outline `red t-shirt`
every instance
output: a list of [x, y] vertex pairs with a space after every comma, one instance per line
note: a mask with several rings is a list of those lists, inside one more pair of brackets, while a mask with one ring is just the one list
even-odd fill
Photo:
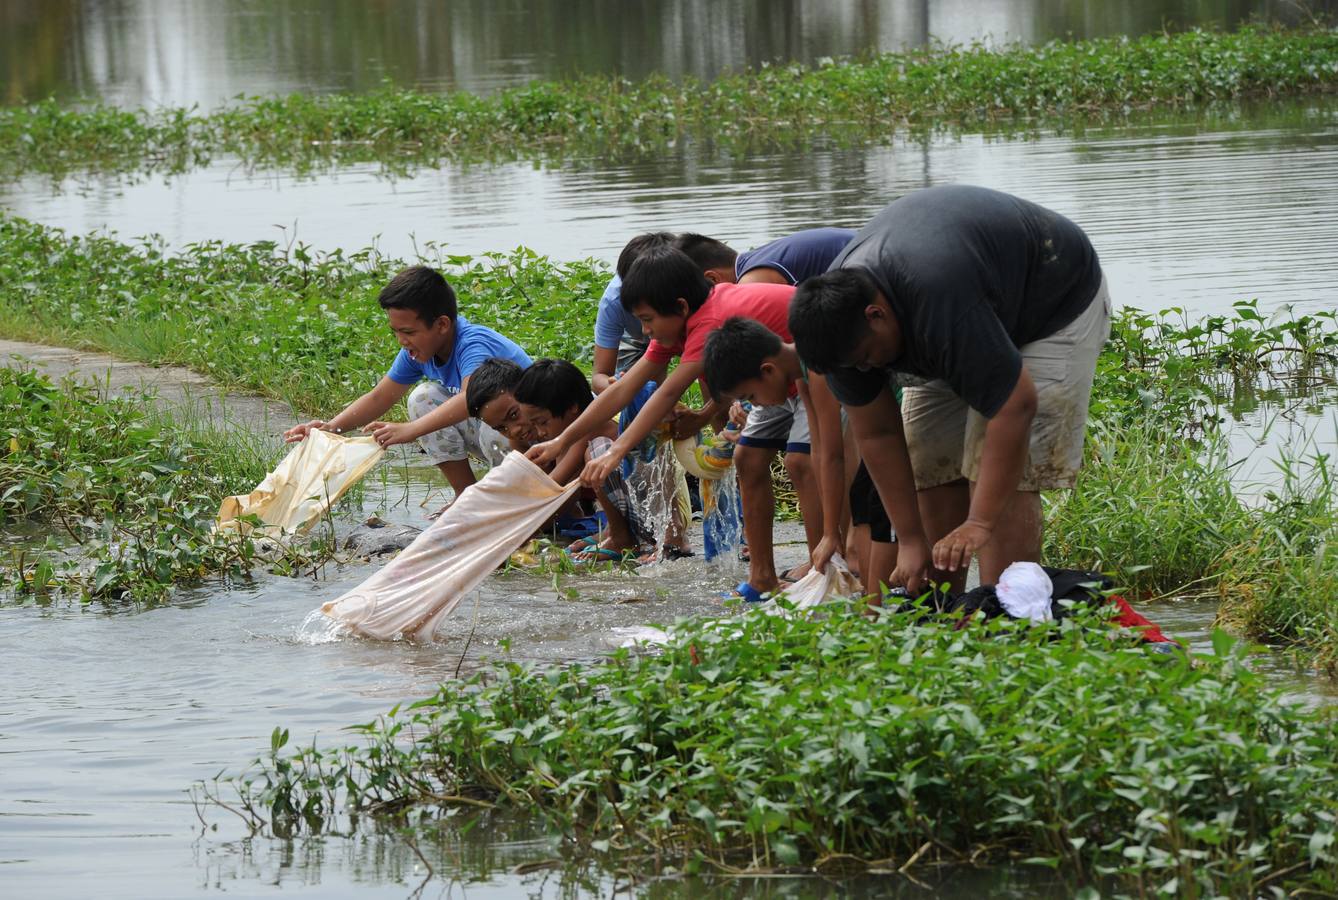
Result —
[[730, 318], [738, 316], [756, 320], [775, 333], [786, 343], [792, 343], [793, 339], [788, 329], [788, 308], [796, 287], [767, 283], [754, 283], [742, 284], [720, 283], [715, 286], [702, 306], [686, 320], [686, 339], [681, 347], [666, 347], [653, 339], [649, 344], [644, 357], [654, 362], [668, 363], [677, 355], [684, 362], [701, 361], [707, 336]]

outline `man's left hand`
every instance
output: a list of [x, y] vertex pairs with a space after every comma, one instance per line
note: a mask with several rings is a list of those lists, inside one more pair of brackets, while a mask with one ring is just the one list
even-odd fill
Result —
[[992, 529], [982, 524], [967, 520], [935, 544], [932, 553], [933, 566], [942, 572], [953, 572], [969, 566], [971, 559], [992, 537]]
[[370, 424], [364, 428], [365, 432], [371, 434], [380, 446], [387, 447], [414, 441], [418, 437], [413, 433], [410, 423], [391, 423], [378, 421]]

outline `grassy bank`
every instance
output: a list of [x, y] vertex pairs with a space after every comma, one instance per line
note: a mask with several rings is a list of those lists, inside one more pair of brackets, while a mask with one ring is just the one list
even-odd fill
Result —
[[[1221, 422], [1241, 392], [1263, 379], [1332, 386], [1338, 351], [1338, 317], [1333, 313], [1266, 320], [1251, 303], [1240, 303], [1232, 314], [1188, 321], [1178, 314], [1121, 313], [1098, 367], [1087, 463], [1076, 490], [1048, 498], [1047, 559], [1110, 571], [1140, 596], [1197, 591], [1221, 597], [1226, 621], [1254, 638], [1297, 647], [1338, 668], [1338, 515], [1327, 458], [1303, 456], [1289, 463], [1291, 476], [1259, 499], [1243, 496], [1218, 437]], [[108, 237], [75, 237], [20, 219], [0, 217], [0, 335], [103, 350], [133, 360], [189, 366], [226, 386], [245, 388], [285, 401], [311, 415], [329, 416], [378, 381], [397, 349], [374, 296], [402, 263], [368, 251], [323, 255], [261, 243], [244, 246], [200, 245], [172, 254], [153, 244], [129, 245]], [[516, 339], [534, 355], [557, 355], [588, 364], [596, 303], [608, 273], [595, 262], [557, 263], [524, 251], [480, 257], [442, 256], [428, 247], [426, 261], [449, 269], [465, 314]], [[255, 482], [238, 478], [234, 490]]]
[[1289, 708], [1225, 653], [1230, 640], [1218, 634], [1220, 656], [1197, 661], [1149, 655], [1096, 620], [1035, 628], [916, 626], [904, 617], [871, 622], [840, 608], [826, 618], [790, 620], [756, 613], [730, 620], [681, 622], [666, 652], [544, 672], [513, 666], [441, 691], [384, 721], [356, 727], [363, 740], [345, 748], [289, 750], [276, 730], [272, 757], [212, 793], [260, 830], [285, 836], [348, 827], [348, 816], [424, 824], [483, 805], [539, 811], [571, 842], [563, 855], [610, 854], [621, 869], [652, 871], [667, 865], [767, 872], [892, 870], [919, 864], [1026, 863], [1057, 868], [1068, 880], [1157, 895], [1265, 895], [1269, 886], [1328, 892], [1338, 887], [1338, 762], [1332, 754], [1338, 719]]
[[[208, 431], [156, 411], [150, 397], [107, 398], [98, 388], [69, 381], [58, 384], [34, 372], [0, 368], [0, 531], [46, 532], [46, 542], [8, 547], [0, 558], [0, 598], [47, 600], [56, 595], [90, 600], [152, 602], [162, 601], [174, 587], [212, 576], [245, 576], [258, 563], [256, 543], [245, 536], [211, 534], [221, 498], [260, 480], [273, 462], [272, 453], [252, 445], [245, 436]], [[282, 572], [308, 561], [316, 548], [296, 545], [266, 563]]]
[[552, 153], [654, 148], [689, 135], [750, 146], [792, 144], [821, 134], [856, 141], [884, 139], [898, 130], [956, 124], [962, 127], [1043, 117], [1077, 122], [1149, 107], [1188, 108], [1223, 100], [1330, 89], [1338, 82], [1338, 30], [1317, 26], [1299, 29], [1248, 27], [1234, 32], [1202, 31], [991, 49], [980, 45], [934, 48], [808, 68], [796, 65], [769, 67], [708, 82], [594, 77], [565, 82], [537, 83], [484, 98], [465, 93], [435, 95], [390, 89], [368, 94], [251, 98], [204, 115], [188, 109], [125, 111], [102, 105], [70, 110], [50, 101], [0, 110], [0, 173], [9, 177], [25, 172], [61, 173], [92, 167], [116, 170], [183, 170], [225, 153], [256, 163], [298, 165], [324, 160], [379, 160], [392, 167], [433, 163], [444, 158], [538, 157]]

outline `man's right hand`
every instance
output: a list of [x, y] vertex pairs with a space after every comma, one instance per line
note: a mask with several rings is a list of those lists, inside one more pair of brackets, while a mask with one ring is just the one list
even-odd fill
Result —
[[555, 462], [564, 453], [565, 449], [562, 445], [559, 438], [555, 438], [535, 445], [527, 451], [526, 456], [529, 460], [543, 467]]
[[284, 432], [283, 436], [286, 443], [299, 442], [304, 440], [311, 431], [325, 428], [327, 423], [321, 420], [312, 420], [312, 421], [294, 426], [294, 427]]
[[896, 567], [889, 579], [891, 585], [895, 586], [900, 585], [904, 586], [909, 596], [917, 596], [929, 580], [931, 554], [927, 540], [906, 540], [899, 534], [897, 544], [897, 560]]

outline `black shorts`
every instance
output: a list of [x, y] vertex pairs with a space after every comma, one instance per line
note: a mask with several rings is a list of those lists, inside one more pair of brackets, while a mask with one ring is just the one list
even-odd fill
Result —
[[862, 460], [850, 486], [850, 506], [853, 526], [867, 525], [870, 529], [871, 539], [876, 542], [887, 543], [895, 543], [895, 536], [885, 507], [863, 461]]

